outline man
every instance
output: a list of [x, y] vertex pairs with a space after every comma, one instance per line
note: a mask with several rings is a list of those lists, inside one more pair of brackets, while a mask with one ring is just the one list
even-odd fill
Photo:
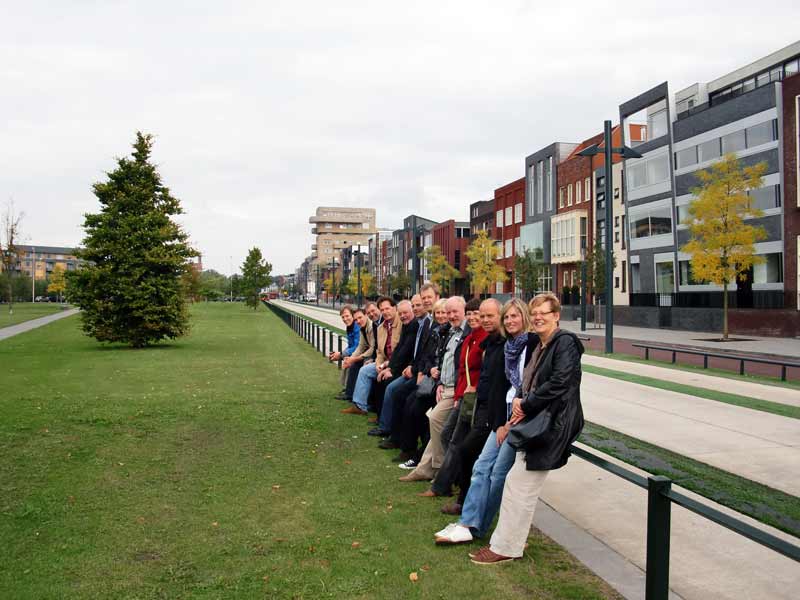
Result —
[[347, 400], [352, 400], [358, 374], [362, 366], [371, 362], [375, 355], [376, 341], [375, 333], [372, 321], [366, 315], [364, 309], [358, 308], [353, 311], [355, 320], [360, 329], [360, 337], [358, 345], [355, 351], [349, 356], [344, 359], [342, 364], [344, 368], [348, 369], [348, 374], [345, 391], [345, 396]]
[[376, 326], [381, 324], [382, 318], [380, 310], [376, 302], [368, 302], [365, 308], [366, 314], [372, 323]]
[[353, 396], [354, 405], [340, 411], [346, 414], [366, 415], [368, 411], [368, 400], [373, 384], [382, 370], [387, 368], [390, 357], [399, 340], [402, 323], [397, 317], [395, 303], [390, 297], [380, 297], [377, 303], [377, 307], [380, 311], [382, 319], [377, 332], [377, 346], [375, 362], [363, 366], [359, 372]]
[[400, 478], [401, 481], [416, 481], [433, 479], [442, 463], [444, 452], [441, 442], [441, 432], [452, 410], [457, 371], [459, 343], [469, 332], [465, 318], [465, 299], [459, 296], [449, 298], [445, 306], [450, 326], [447, 339], [439, 365], [431, 370], [431, 376], [439, 381], [436, 391], [436, 404], [428, 413], [430, 432], [430, 438], [419, 464], [409, 475]]
[[[388, 385], [384, 394], [378, 427], [369, 431], [368, 435], [387, 437], [391, 434], [394, 418], [397, 413], [396, 402], [404, 402], [406, 396], [416, 388], [416, 377], [413, 372], [413, 366], [420, 344], [420, 339], [426, 327], [430, 325], [427, 313], [424, 309], [423, 301], [420, 295], [414, 295], [409, 305], [412, 312], [413, 325], [403, 320], [403, 314], [399, 312], [400, 303], [398, 307], [398, 311], [404, 324], [398, 349], [393, 356], [390, 362], [390, 368], [392, 372], [392, 381]], [[383, 442], [378, 446], [384, 449], [400, 447], [392, 442]]]

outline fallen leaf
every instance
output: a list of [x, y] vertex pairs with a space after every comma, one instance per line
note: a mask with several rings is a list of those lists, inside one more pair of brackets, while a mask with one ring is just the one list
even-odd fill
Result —
[[351, 545], [352, 548], [359, 548], [361, 545], [361, 543], [357, 541], [354, 541]]
[[279, 485], [273, 485], [272, 488], [274, 490], [279, 490], [281, 486]]
[[136, 520], [138, 524], [144, 524], [145, 522], [145, 518], [142, 516], [138, 516]]
[[430, 570], [430, 566], [428, 565], [423, 565], [421, 568], [422, 571], [428, 571]]
[[345, 459], [344, 464], [348, 465], [351, 464], [351, 460], [346, 460]]
[[215, 521], [216, 522], [212, 522], [212, 527], [218, 527], [219, 525], [219, 523]]
[[70, 504], [74, 504], [76, 501], [75, 497], [71, 495], [69, 496], [68, 497], [68, 501]]
[[268, 582], [269, 581], [269, 577], [268, 575], [264, 575], [266, 576], [262, 576], [264, 577], [262, 578], [264, 582]]
[[410, 581], [415, 582], [417, 582], [419, 578], [417, 573], [415, 572], [413, 572], [409, 574], [409, 577]]

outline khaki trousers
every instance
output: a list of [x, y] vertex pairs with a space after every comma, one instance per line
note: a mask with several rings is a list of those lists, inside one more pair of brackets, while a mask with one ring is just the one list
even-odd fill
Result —
[[505, 480], [498, 524], [490, 540], [490, 549], [497, 554], [515, 558], [523, 556], [525, 544], [530, 532], [540, 492], [549, 471], [530, 471], [526, 469], [525, 452], [517, 452], [515, 461]]
[[444, 458], [444, 451], [441, 441], [441, 432], [453, 408], [454, 394], [454, 387], [443, 386], [442, 399], [428, 412], [430, 431], [430, 438], [419, 464], [412, 473], [418, 476], [433, 479], [442, 463]]

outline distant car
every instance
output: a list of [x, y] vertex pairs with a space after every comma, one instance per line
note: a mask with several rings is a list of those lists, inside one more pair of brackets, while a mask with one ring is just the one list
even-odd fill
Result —
[[51, 301], [49, 297], [47, 296], [36, 296], [34, 300], [36, 302], [49, 302]]
[[305, 299], [306, 302], [316, 302], [317, 300], [317, 298], [315, 294], [306, 294]]

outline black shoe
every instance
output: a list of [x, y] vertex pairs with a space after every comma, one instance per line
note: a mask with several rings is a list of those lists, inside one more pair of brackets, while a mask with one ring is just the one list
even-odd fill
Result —
[[387, 437], [391, 434], [389, 433], [391, 432], [383, 430], [378, 427], [371, 429], [367, 432], [369, 436]]
[[349, 400], [345, 392], [341, 392], [335, 396], [335, 399], [342, 400]]
[[397, 449], [401, 447], [389, 439], [383, 439], [378, 445], [379, 448], [388, 450], [391, 449]]
[[404, 463], [413, 457], [412, 453], [403, 451], [397, 456], [392, 458], [392, 462], [400, 463]]

